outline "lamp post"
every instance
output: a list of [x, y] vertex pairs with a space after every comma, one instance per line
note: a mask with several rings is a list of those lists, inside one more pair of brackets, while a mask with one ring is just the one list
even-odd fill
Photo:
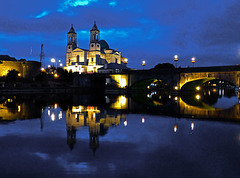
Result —
[[144, 69], [144, 67], [146, 64], [145, 60], [142, 61], [143, 71]]
[[192, 57], [192, 62], [194, 68], [194, 65], [196, 58], [194, 57]]
[[177, 69], [178, 56], [179, 55], [174, 55], [174, 60], [176, 63], [176, 65], [175, 65]]
[[[61, 64], [61, 60], [58, 60], [59, 64], [60, 65]], [[60, 66], [60, 67], [61, 67], [62, 66]]]
[[53, 58], [51, 58], [51, 62], [53, 63], [53, 67], [54, 67], [54, 63], [57, 61]]

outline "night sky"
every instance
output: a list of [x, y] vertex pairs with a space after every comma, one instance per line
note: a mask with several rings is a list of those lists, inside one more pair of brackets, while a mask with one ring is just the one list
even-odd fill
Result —
[[123, 56], [128, 58], [128, 67], [133, 68], [141, 69], [141, 61], [146, 59], [146, 68], [153, 68], [156, 64], [168, 62], [174, 64], [174, 55], [178, 53], [179, 57], [178, 66], [184, 67], [191, 66], [191, 58], [196, 56], [196, 61], [195, 66], [230, 65], [240, 64], [240, 0], [33, 0], [1, 0], [0, 11], [0, 54], [5, 54], [19, 59], [24, 58], [28, 60], [35, 60], [39, 61], [40, 50], [41, 44], [44, 44], [45, 62], [47, 65], [52, 57], [65, 62], [66, 44], [67, 35], [72, 23], [78, 35], [78, 43], [80, 48], [88, 49], [89, 41], [89, 32], [95, 20], [101, 33], [100, 37], [108, 42], [110, 48], [118, 50], [122, 52]]

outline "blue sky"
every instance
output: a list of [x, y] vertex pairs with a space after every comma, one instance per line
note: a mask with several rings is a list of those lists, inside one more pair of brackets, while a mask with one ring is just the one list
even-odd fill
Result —
[[48, 63], [52, 57], [65, 62], [66, 42], [67, 35], [72, 23], [78, 34], [78, 43], [80, 48], [88, 49], [89, 41], [89, 31], [92, 27], [95, 20], [101, 32], [101, 39], [106, 40], [112, 49], [116, 49], [122, 52], [123, 56], [128, 58], [128, 66], [132, 68], [141, 68], [141, 61], [146, 59], [146, 68], [151, 68], [158, 64], [167, 62], [172, 63], [175, 54], [179, 54], [179, 60], [178, 65], [183, 67], [192, 66], [191, 61], [191, 57], [196, 57], [196, 61], [195, 66], [230, 65], [240, 64], [240, 1], [236, 0], [167, 0], [127, 0], [38, 0], [1, 0], [0, 13], [0, 54], [7, 54], [18, 59], [25, 58], [28, 60], [39, 60], [40, 50], [40, 45], [44, 43], [45, 63]]

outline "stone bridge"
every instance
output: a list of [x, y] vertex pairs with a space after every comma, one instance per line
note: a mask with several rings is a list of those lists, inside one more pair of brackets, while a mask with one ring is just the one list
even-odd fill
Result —
[[227, 66], [205, 67], [184, 68], [170, 69], [161, 69], [139, 70], [135, 70], [127, 71], [126, 73], [118, 74], [111, 74], [110, 76], [119, 83], [120, 88], [130, 88], [135, 84], [140, 81], [151, 79], [157, 79], [161, 80], [166, 83], [171, 87], [176, 87], [176, 86], [180, 89], [181, 89], [183, 85], [189, 82], [198, 80], [203, 79], [207, 79], [211, 80], [216, 79], [227, 81], [237, 86], [239, 86], [240, 82], [239, 83], [240, 75], [240, 68], [239, 64], [234, 66]]
[[238, 65], [234, 65], [236, 66], [228, 66], [210, 67], [206, 67], [188, 68], [184, 68], [179, 70], [179, 81], [178, 85], [180, 88], [185, 84], [191, 81], [197, 80], [200, 79], [217, 79], [227, 81], [232, 83], [236, 86], [239, 86], [240, 72], [240, 66]]
[[171, 88], [176, 88], [180, 89], [187, 83], [199, 80], [204, 78], [203, 82], [217, 79], [226, 81], [230, 82], [236, 86], [239, 86], [240, 82], [240, 68], [239, 64], [234, 66], [227, 66], [205, 67], [183, 68], [179, 68], [167, 69], [165, 68], [161, 69], [139, 70], [131, 70], [120, 73], [110, 73], [112, 74], [107, 73], [101, 74], [97, 73], [93, 74], [76, 75], [74, 78], [74, 84], [81, 87], [92, 88], [99, 88], [104, 89], [105, 83], [110, 83], [112, 79], [117, 82], [119, 88], [130, 88], [137, 83], [141, 81], [152, 79], [156, 79], [160, 80], [165, 83]]

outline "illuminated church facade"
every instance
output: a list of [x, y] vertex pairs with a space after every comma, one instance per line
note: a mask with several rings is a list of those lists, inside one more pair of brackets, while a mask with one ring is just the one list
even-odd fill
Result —
[[128, 68], [126, 66], [127, 62], [127, 58], [123, 57], [122, 56], [121, 52], [116, 50], [110, 49], [108, 43], [104, 40], [100, 40], [100, 32], [95, 22], [90, 32], [90, 37], [89, 50], [79, 48], [77, 42], [77, 34], [74, 29], [72, 25], [67, 35], [67, 39], [66, 60], [66, 65], [65, 69], [69, 71], [83, 73], [110, 73], [108, 72], [116, 73]]

